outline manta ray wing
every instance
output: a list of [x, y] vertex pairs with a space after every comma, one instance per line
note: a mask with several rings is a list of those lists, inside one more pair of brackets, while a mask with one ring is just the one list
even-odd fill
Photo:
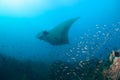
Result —
[[[79, 19], [79, 17], [75, 18], [73, 18], [63, 22], [59, 24], [51, 30], [49, 32], [49, 36], [48, 34], [49, 42], [48, 40], [49, 43], [53, 43], [57, 45], [60, 45], [69, 43], [68, 34], [68, 32], [70, 28], [75, 21]], [[50, 41], [50, 39], [51, 39], [51, 40]], [[53, 41], [55, 42], [52, 42]]]

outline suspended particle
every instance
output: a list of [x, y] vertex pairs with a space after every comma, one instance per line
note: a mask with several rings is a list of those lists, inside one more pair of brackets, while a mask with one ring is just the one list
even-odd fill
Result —
[[73, 52], [71, 48], [70, 50], [71, 54]]
[[79, 64], [79, 65], [82, 69], [83, 65], [80, 63]]
[[69, 67], [67, 66], [63, 67], [66, 69]]
[[105, 36], [105, 33], [102, 33], [103, 36]]
[[79, 69], [79, 67], [74, 67], [77, 69]]
[[59, 73], [59, 70], [56, 71]]
[[83, 63], [83, 61], [78, 62], [81, 63]]
[[86, 51], [82, 51], [82, 53], [86, 53]]
[[106, 36], [107, 38], [109, 35], [109, 33], [107, 33]]
[[70, 58], [73, 60], [76, 60], [76, 58], [74, 57]]
[[90, 61], [90, 59], [86, 59], [86, 61]]
[[115, 31], [119, 31], [119, 28], [115, 28]]
[[68, 76], [70, 73], [67, 73]]
[[120, 22], [117, 23], [120, 24]]
[[72, 49], [74, 50], [76, 48], [73, 47]]
[[99, 28], [98, 24], [96, 24], [96, 28]]
[[73, 72], [74, 76], [77, 76], [76, 72]]
[[97, 35], [93, 35], [93, 37], [97, 37]]
[[79, 46], [77, 49], [78, 50], [80, 50]]
[[98, 33], [101, 33], [101, 31], [98, 31]]
[[85, 45], [84, 50], [85, 50], [89, 49], [87, 47], [87, 45]]
[[76, 58], [77, 57], [80, 55], [76, 54]]
[[[77, 53], [80, 53], [80, 51], [77, 51]], [[75, 55], [78, 56], [78, 54]]]
[[67, 60], [68, 64], [70, 61], [71, 60]]
[[70, 56], [70, 54], [68, 53], [65, 54], [68, 56]]
[[83, 39], [85, 38], [81, 37], [79, 38]]

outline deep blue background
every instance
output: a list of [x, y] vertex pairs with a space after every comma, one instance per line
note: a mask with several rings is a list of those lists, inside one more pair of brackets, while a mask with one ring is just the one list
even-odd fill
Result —
[[[100, 53], [106, 53], [104, 56], [108, 53], [114, 49], [118, 49], [120, 48], [119, 43], [120, 43], [119, 38], [120, 40], [119, 34], [119, 30], [116, 34], [113, 29], [114, 24], [118, 24], [119, 21], [120, 23], [120, 1], [118, 0], [83, 0], [73, 5], [67, 6], [58, 6], [55, 8], [45, 11], [44, 14], [37, 14], [33, 17], [29, 17], [21, 16], [22, 17], [4, 15], [0, 15], [0, 49], [1, 53], [9, 56], [13, 56], [19, 59], [24, 59], [43, 60], [48, 61], [56, 59], [63, 59], [63, 58], [68, 60], [70, 59], [74, 60], [74, 58], [79, 58], [80, 60], [80, 57], [76, 57], [82, 55], [83, 58], [87, 55], [81, 52], [83, 47], [84, 49], [85, 45], [89, 46], [87, 56], [89, 52], [90, 53], [89, 55], [95, 54], [95, 53], [99, 55], [99, 54], [104, 55]], [[40, 41], [36, 38], [36, 34], [41, 31], [44, 30], [48, 30], [53, 28], [53, 27], [61, 22], [71, 18], [78, 17], [79, 15], [80, 19], [74, 24], [70, 30], [69, 34], [70, 44], [62, 46], [52, 46], [44, 41]], [[97, 40], [96, 37], [93, 39], [93, 35], [100, 30], [96, 29], [96, 28], [97, 24], [103, 32], [98, 35], [97, 34], [97, 38], [100, 38], [100, 40]], [[102, 33], [106, 33], [104, 34], [110, 33], [110, 34], [114, 33], [113, 36], [106, 39], [106, 35], [101, 35]], [[79, 50], [78, 46], [78, 43], [82, 42], [83, 44], [82, 43]], [[99, 48], [95, 46], [95, 42], [99, 44]], [[96, 47], [96, 49], [92, 50], [91, 51], [91, 47]], [[106, 26], [105, 30], [104, 31], [103, 27]], [[117, 26], [118, 29], [120, 26], [118, 25]], [[85, 36], [85, 33], [87, 33], [87, 36]], [[51, 0], [53, 3], [54, 5], [54, 1]], [[106, 50], [109, 46], [109, 51], [108, 49]], [[71, 56], [70, 52], [71, 53], [73, 54]], [[83, 39], [80, 38], [83, 37]]]

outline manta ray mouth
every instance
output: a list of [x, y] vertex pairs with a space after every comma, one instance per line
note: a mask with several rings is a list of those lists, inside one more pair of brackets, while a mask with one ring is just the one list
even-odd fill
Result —
[[48, 34], [48, 32], [47, 31], [43, 31], [39, 33], [38, 33], [36, 37], [41, 40], [43, 40]]
[[36, 38], [42, 40], [43, 38], [44, 37], [40, 35], [42, 34], [38, 33], [36, 36]]

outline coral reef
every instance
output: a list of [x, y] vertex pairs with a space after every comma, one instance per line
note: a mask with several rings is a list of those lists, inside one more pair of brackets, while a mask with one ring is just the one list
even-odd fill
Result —
[[[107, 73], [109, 70], [111, 66], [111, 63], [108, 61], [104, 61], [100, 59], [96, 58], [94, 58], [87, 60], [70, 63], [71, 62], [60, 61], [60, 60], [53, 62], [50, 66], [47, 62], [37, 61], [20, 61], [13, 58], [8, 57], [1, 55], [0, 56], [0, 80], [108, 80]], [[115, 79], [110, 79], [113, 80]], [[117, 80], [119, 80], [118, 78]]]
[[103, 76], [102, 74], [103, 68], [103, 64], [102, 60], [96, 59], [97, 58], [93, 59], [92, 59], [88, 61], [82, 61], [74, 63], [70, 64], [72, 63], [69, 63], [61, 61], [57, 61], [52, 64], [51, 67], [50, 80], [103, 80]]
[[120, 80], [120, 59], [119, 58], [115, 58], [112, 64], [107, 68], [103, 70], [104, 78], [104, 80], [108, 79], [111, 80]]

